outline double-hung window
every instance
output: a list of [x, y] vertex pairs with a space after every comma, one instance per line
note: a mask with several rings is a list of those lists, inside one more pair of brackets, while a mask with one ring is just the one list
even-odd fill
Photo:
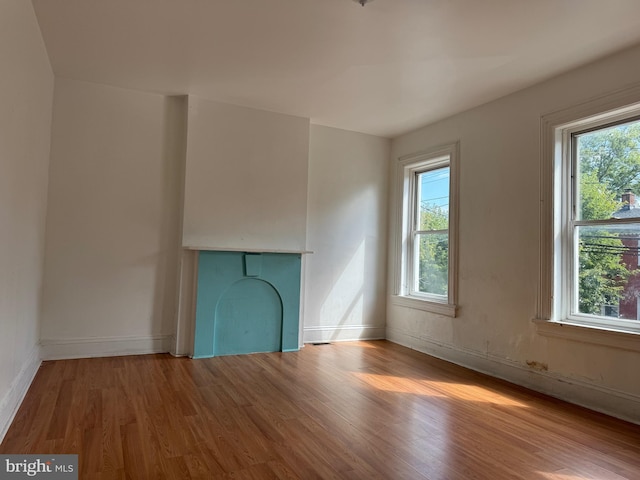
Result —
[[394, 303], [455, 317], [457, 222], [457, 143], [401, 158], [398, 164], [397, 174], [398, 204], [398, 236], [396, 262], [396, 294], [393, 299]]
[[[565, 112], [542, 119], [547, 157], [543, 170], [543, 184], [541, 238], [542, 267], [538, 318], [562, 325], [591, 327], [602, 331], [640, 333], [640, 106], [636, 105], [599, 110], [597, 105], [591, 106], [591, 111]], [[555, 333], [543, 324], [543, 333]]]
[[411, 182], [413, 187], [411, 220], [412, 224], [409, 239], [408, 253], [410, 257], [409, 291], [411, 295], [422, 296], [445, 302], [448, 290], [449, 216], [449, 190], [450, 170], [448, 158], [446, 157], [423, 168], [419, 168], [412, 172]]

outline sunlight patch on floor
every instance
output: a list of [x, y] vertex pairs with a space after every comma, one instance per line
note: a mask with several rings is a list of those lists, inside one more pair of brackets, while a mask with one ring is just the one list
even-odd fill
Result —
[[433, 381], [396, 376], [353, 372], [353, 375], [370, 386], [378, 390], [436, 397], [447, 397], [466, 401], [483, 402], [506, 406], [529, 407], [525, 404], [517, 401], [507, 396], [502, 395], [480, 386], [457, 383]]
[[445, 395], [434, 391], [433, 389], [424, 386], [412, 379], [395, 376], [355, 372], [352, 374], [370, 386], [376, 389], [390, 392], [405, 393], [444, 397]]
[[539, 473], [543, 479], [556, 480], [584, 480], [591, 477], [585, 477], [574, 474], [554, 472], [543, 472], [539, 471], [536, 473]]
[[452, 396], [458, 399], [474, 401], [480, 401], [508, 406], [527, 407], [529, 406], [508, 396], [497, 393], [487, 388], [476, 385], [446, 382], [430, 381], [423, 381], [438, 390], [444, 391], [447, 396]]

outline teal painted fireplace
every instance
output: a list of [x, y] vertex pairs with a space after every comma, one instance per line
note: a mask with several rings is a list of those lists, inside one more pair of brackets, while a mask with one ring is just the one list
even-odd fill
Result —
[[279, 351], [298, 351], [300, 295], [301, 255], [293, 253], [253, 253], [229, 251], [200, 251], [198, 261], [197, 289], [194, 344], [194, 358], [206, 358], [214, 356]]

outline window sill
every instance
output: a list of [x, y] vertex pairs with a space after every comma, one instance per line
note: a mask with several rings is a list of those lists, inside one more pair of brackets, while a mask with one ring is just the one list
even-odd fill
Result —
[[430, 301], [414, 297], [395, 295], [391, 295], [391, 304], [395, 305], [429, 312], [455, 318], [457, 314], [457, 305]]
[[627, 331], [620, 329], [608, 329], [601, 326], [588, 325], [563, 321], [554, 321], [542, 319], [534, 319], [533, 321], [536, 325], [538, 333], [543, 336], [561, 338], [587, 343], [601, 345], [638, 352], [640, 352], [640, 332], [634, 331]]

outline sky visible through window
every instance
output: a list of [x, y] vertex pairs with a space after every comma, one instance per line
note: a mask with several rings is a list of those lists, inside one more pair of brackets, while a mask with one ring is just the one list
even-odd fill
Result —
[[418, 292], [435, 295], [446, 296], [448, 291], [448, 262], [449, 237], [448, 232], [449, 224], [449, 188], [450, 168], [448, 166], [419, 173], [416, 180], [419, 182], [418, 193], [419, 210], [416, 217], [418, 232], [414, 240], [416, 250], [414, 259], [416, 267], [417, 276], [414, 280], [414, 290]]
[[421, 185], [420, 200], [421, 206], [427, 207], [434, 206], [441, 208], [444, 212], [448, 212], [449, 206], [449, 167], [445, 167], [425, 172], [420, 175]]

